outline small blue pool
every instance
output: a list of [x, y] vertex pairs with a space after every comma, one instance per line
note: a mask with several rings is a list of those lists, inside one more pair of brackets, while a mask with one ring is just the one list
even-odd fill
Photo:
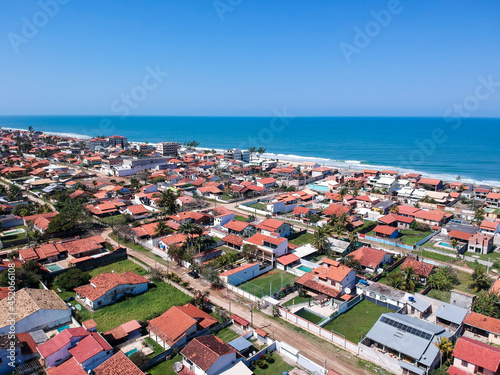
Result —
[[133, 354], [139, 350], [136, 348], [133, 349], [125, 353], [126, 356], [129, 357]]
[[452, 248], [452, 246], [450, 244], [442, 242], [440, 242], [439, 245], [442, 246], [450, 248]]
[[71, 328], [70, 325], [65, 325], [65, 326], [58, 328], [57, 329], [58, 332], [62, 332], [64, 330], [68, 328]]
[[299, 265], [298, 269], [303, 271], [307, 273], [308, 273], [313, 270], [311, 269], [313, 268], [310, 268], [306, 266], [302, 266], [304, 265], [300, 266]]

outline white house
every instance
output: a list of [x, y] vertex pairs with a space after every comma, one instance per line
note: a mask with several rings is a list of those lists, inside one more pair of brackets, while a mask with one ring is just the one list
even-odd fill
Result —
[[[15, 309], [17, 314], [15, 323], [16, 333], [28, 332], [41, 329], [57, 327], [70, 322], [71, 320], [71, 310], [64, 302], [54, 291], [42, 289], [31, 289], [25, 288], [16, 292]], [[10, 329], [11, 321], [9, 320], [11, 308], [7, 297], [0, 301], [0, 335], [7, 334]]]
[[261, 252], [262, 257], [258, 257], [259, 261], [260, 259], [271, 262], [273, 265], [276, 258], [285, 254], [288, 252], [288, 239], [281, 237], [276, 237], [265, 235], [261, 233], [258, 233], [243, 241], [243, 244], [251, 244], [256, 245]]
[[82, 339], [90, 334], [88, 331], [81, 327], [76, 328], [69, 328], [64, 330], [49, 340], [37, 346], [38, 351], [45, 362], [45, 367], [48, 368], [59, 365], [71, 357], [69, 349], [75, 346]]

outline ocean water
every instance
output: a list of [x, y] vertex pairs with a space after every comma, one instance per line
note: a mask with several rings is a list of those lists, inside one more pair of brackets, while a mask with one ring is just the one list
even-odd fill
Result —
[[66, 116], [0, 116], [0, 126], [7, 128], [26, 129], [30, 126], [40, 131], [91, 137], [102, 135], [124, 135], [131, 141], [144, 142], [177, 141], [182, 143], [189, 140], [198, 140], [201, 147], [220, 149], [236, 147], [246, 149], [253, 146], [265, 148], [268, 155], [296, 161], [315, 160], [320, 164], [358, 169], [371, 168], [389, 168], [404, 172], [419, 172], [426, 176], [437, 177], [452, 181], [459, 175], [463, 181], [479, 182], [500, 186], [500, 154], [497, 147], [500, 136], [500, 119], [489, 118], [447, 119], [440, 118], [366, 117], [286, 117], [277, 112], [275, 117], [142, 117]]

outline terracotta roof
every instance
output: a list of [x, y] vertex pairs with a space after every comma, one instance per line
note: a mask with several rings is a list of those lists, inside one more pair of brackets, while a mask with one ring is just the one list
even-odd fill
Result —
[[131, 213], [133, 215], [138, 215], [145, 214], [149, 212], [143, 205], [131, 205], [133, 206], [128, 206], [127, 208]]
[[485, 220], [483, 220], [480, 226], [481, 229], [496, 231], [496, 230], [500, 224], [500, 222]]
[[118, 374], [123, 375], [145, 375], [122, 351], [118, 351], [118, 352], [94, 369], [94, 375], [114, 375]]
[[46, 369], [45, 371], [47, 375], [88, 375], [83, 369], [81, 365], [73, 358], [71, 358], [59, 365], [59, 366]]
[[336, 298], [340, 295], [341, 291], [330, 286], [326, 285], [314, 280], [315, 276], [310, 273], [306, 273], [295, 282], [316, 291], [317, 292], [326, 295], [330, 297]]
[[413, 259], [407, 258], [400, 267], [401, 271], [402, 270], [408, 267], [412, 267], [415, 273], [416, 274], [423, 277], [429, 277], [433, 271], [435, 267], [433, 265], [419, 261]]
[[90, 251], [96, 251], [102, 249], [103, 247], [102, 245], [106, 242], [102, 236], [98, 235], [99, 236], [95, 236], [82, 239], [78, 239], [65, 242], [62, 243], [63, 247], [67, 250], [69, 254], [74, 255]]
[[466, 337], [460, 337], [458, 340], [453, 351], [453, 356], [460, 359], [494, 372], [499, 371], [500, 363], [500, 349]]
[[451, 230], [448, 235], [451, 238], [457, 238], [464, 241], [468, 241], [472, 235], [471, 233], [462, 232], [457, 230]]
[[442, 182], [441, 180], [437, 179], [426, 178], [422, 178], [418, 180], [418, 183], [421, 184], [433, 185], [437, 185]]
[[279, 220], [271, 219], [266, 219], [261, 222], [261, 223], [257, 225], [257, 229], [266, 230], [266, 231], [275, 232], [285, 223]]
[[77, 294], [92, 301], [94, 301], [103, 296], [111, 290], [120, 285], [135, 285], [149, 282], [149, 280], [130, 271], [122, 274], [110, 273], [103, 273], [91, 279], [90, 278], [90, 283], [76, 288], [74, 290]]
[[243, 326], [244, 327], [246, 327], [250, 325], [250, 322], [239, 316], [235, 314], [232, 314], [230, 318], [236, 323]]
[[396, 228], [385, 225], [378, 225], [372, 230], [376, 233], [374, 234], [381, 234], [390, 236], [391, 235], [398, 230]]
[[287, 239], [282, 237], [276, 237], [264, 235], [260, 233], [256, 233], [256, 234], [249, 238], [244, 241], [249, 242], [259, 246], [262, 246], [264, 243], [264, 241], [278, 246], [282, 243], [287, 241]]
[[97, 323], [92, 319], [88, 319], [88, 320], [82, 322], [82, 326], [87, 330], [90, 330], [97, 327]]
[[231, 220], [223, 226], [228, 229], [234, 230], [235, 231], [240, 232], [247, 228], [249, 226], [251, 226], [251, 224], [247, 222], [235, 220], [233, 220], [235, 219]]
[[237, 353], [237, 351], [229, 345], [214, 335], [208, 335], [195, 338], [181, 351], [181, 354], [201, 368], [205, 372], [216, 362], [219, 357], [232, 353]]
[[233, 245], [240, 247], [243, 243], [243, 238], [233, 234], [229, 234], [223, 238], [222, 237], [222, 241], [226, 242]]
[[275, 259], [277, 260], [277, 261], [285, 266], [295, 262], [301, 258], [298, 257], [292, 253], [288, 254], [286, 254]]
[[328, 208], [323, 211], [323, 215], [324, 214], [328, 216], [339, 216], [345, 213], [347, 214], [350, 210], [350, 208], [349, 207], [337, 204], [331, 204]]
[[87, 336], [76, 344], [76, 346], [68, 350], [72, 355], [79, 363], [83, 363], [94, 356], [104, 351], [112, 350], [112, 347], [104, 340], [100, 334], [96, 332], [92, 332], [89, 336]]
[[88, 336], [89, 332], [81, 327], [76, 328], [70, 328], [63, 330], [63, 331], [44, 343], [40, 344], [37, 348], [42, 357], [46, 358], [51, 355], [58, 351], [67, 345], [71, 343], [71, 338], [77, 337], [82, 338]]
[[244, 270], [252, 267], [258, 264], [259, 263], [248, 263], [230, 270], [228, 270], [220, 274], [219, 276], [229, 276], [240, 272]]
[[293, 209], [292, 213], [295, 215], [306, 214], [310, 212], [311, 210], [312, 209], [305, 207], [301, 206], [297, 206]]
[[372, 248], [366, 247], [362, 247], [347, 255], [359, 261], [362, 266], [374, 269], [378, 267], [388, 253], [383, 251]]
[[449, 367], [447, 371], [447, 374], [452, 375], [470, 375], [470, 373], [460, 369], [452, 365], [452, 366]]
[[401, 215], [389, 214], [379, 219], [379, 221], [385, 224], [391, 224], [395, 222], [400, 222], [410, 224], [414, 221], [414, 218], [410, 217], [402, 216]]
[[473, 312], [469, 312], [464, 320], [464, 324], [466, 324], [486, 331], [491, 333], [500, 334], [500, 319], [497, 319]]

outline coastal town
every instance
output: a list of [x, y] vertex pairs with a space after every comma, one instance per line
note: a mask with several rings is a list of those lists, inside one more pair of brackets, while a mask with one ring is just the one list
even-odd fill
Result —
[[300, 163], [266, 157], [266, 149], [257, 145], [246, 150], [234, 148], [222, 151], [208, 149], [195, 140], [186, 142], [137, 143], [117, 134], [81, 139], [29, 130], [0, 129], [0, 348], [0, 374], [95, 375], [177, 374], [184, 375], [316, 374], [333, 375], [383, 374], [428, 375], [500, 374], [500, 188], [463, 182], [459, 175], [453, 182], [392, 170], [343, 170], [308, 161]]

